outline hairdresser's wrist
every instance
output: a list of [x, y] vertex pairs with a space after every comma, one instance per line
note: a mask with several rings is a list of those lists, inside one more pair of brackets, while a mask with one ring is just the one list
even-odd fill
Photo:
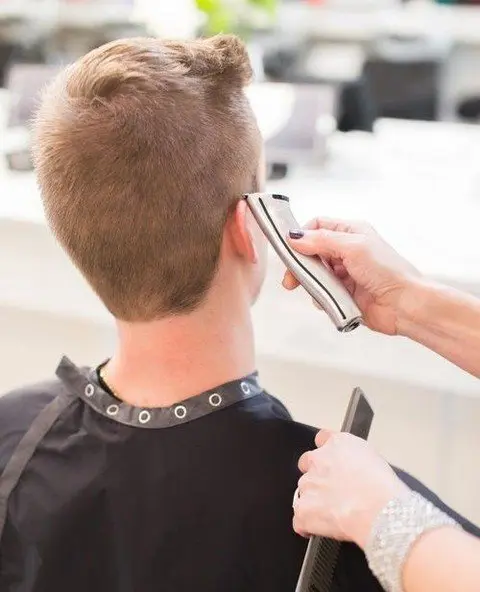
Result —
[[399, 302], [399, 306], [397, 312], [397, 322], [396, 326], [398, 335], [416, 340], [419, 331], [423, 331], [432, 324], [432, 305], [438, 297], [438, 287], [432, 282], [423, 278], [413, 278], [406, 281], [405, 287]]
[[480, 341], [480, 299], [447, 286], [433, 283], [417, 281], [417, 283], [406, 289], [401, 299], [403, 304], [398, 307], [397, 322], [397, 334], [407, 337], [434, 351], [451, 362], [475, 376], [480, 377], [480, 361], [477, 354]]
[[373, 488], [369, 495], [366, 499], [362, 499], [362, 505], [357, 512], [351, 515], [346, 530], [352, 541], [364, 551], [371, 536], [374, 525], [383, 510], [391, 500], [407, 496], [410, 490], [399, 478], [394, 475], [393, 470], [385, 474], [385, 479], [380, 483], [376, 483], [375, 492]]

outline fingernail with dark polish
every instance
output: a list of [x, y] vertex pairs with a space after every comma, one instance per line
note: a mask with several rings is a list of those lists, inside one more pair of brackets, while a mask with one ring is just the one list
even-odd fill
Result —
[[289, 233], [290, 238], [295, 239], [300, 239], [304, 237], [304, 232], [301, 230], [291, 230]]

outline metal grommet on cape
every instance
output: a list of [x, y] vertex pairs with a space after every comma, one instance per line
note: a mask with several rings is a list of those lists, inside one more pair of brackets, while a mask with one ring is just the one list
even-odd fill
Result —
[[183, 405], [178, 405], [177, 407], [176, 405], [174, 412], [175, 416], [179, 419], [183, 419], [186, 417], [187, 413], [187, 408]]
[[90, 398], [91, 397], [94, 395], [95, 389], [93, 385], [89, 383], [89, 384], [86, 385], [84, 392], [86, 397]]
[[241, 388], [243, 392], [245, 395], [249, 395], [250, 393], [250, 387], [248, 383], [244, 382], [241, 383]]
[[209, 396], [209, 401], [210, 405], [214, 407], [218, 407], [222, 402], [222, 398], [218, 393], [214, 393]]
[[138, 417], [138, 421], [142, 424], [145, 424], [150, 421], [151, 417], [151, 416], [150, 412], [146, 410], [142, 410], [139, 415]]
[[119, 406], [115, 404], [111, 405], [109, 405], [106, 410], [107, 414], [111, 416], [115, 416], [119, 411]]
[[208, 401], [212, 407], [217, 407], [222, 404], [222, 396], [217, 393], [213, 393], [208, 397]]

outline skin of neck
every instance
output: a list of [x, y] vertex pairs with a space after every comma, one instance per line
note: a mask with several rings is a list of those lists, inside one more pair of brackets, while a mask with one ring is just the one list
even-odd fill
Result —
[[255, 371], [254, 339], [250, 309], [259, 291], [265, 273], [266, 245], [262, 236], [246, 209], [245, 202], [240, 202], [235, 213], [227, 224], [222, 243], [218, 269], [210, 289], [199, 307], [192, 312], [184, 315], [170, 315], [158, 320], [142, 323], [129, 323], [117, 320], [117, 345], [113, 355], [103, 370], [103, 376], [109, 386], [119, 398], [131, 405], [141, 407], [168, 407], [195, 395], [230, 381], [241, 378]]

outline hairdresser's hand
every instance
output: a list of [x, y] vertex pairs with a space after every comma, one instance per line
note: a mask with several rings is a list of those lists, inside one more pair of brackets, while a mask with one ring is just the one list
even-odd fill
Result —
[[316, 441], [319, 450], [305, 453], [299, 461], [299, 466], [304, 475], [299, 479], [298, 491], [294, 501], [294, 516], [293, 525], [296, 532], [302, 535], [319, 535], [340, 540], [353, 541], [361, 547], [365, 547], [375, 519], [386, 504], [392, 499], [409, 491], [389, 466], [365, 441], [345, 433], [335, 433], [323, 430], [317, 436]]
[[[365, 323], [372, 329], [390, 335], [397, 334], [399, 317], [406, 294], [419, 278], [419, 272], [381, 238], [372, 227], [367, 224], [317, 218], [306, 225], [304, 233], [291, 233], [290, 245], [302, 254], [319, 256], [330, 266], [352, 295], [363, 314]], [[284, 288], [293, 289], [299, 285], [291, 273], [287, 271], [283, 282]]]

